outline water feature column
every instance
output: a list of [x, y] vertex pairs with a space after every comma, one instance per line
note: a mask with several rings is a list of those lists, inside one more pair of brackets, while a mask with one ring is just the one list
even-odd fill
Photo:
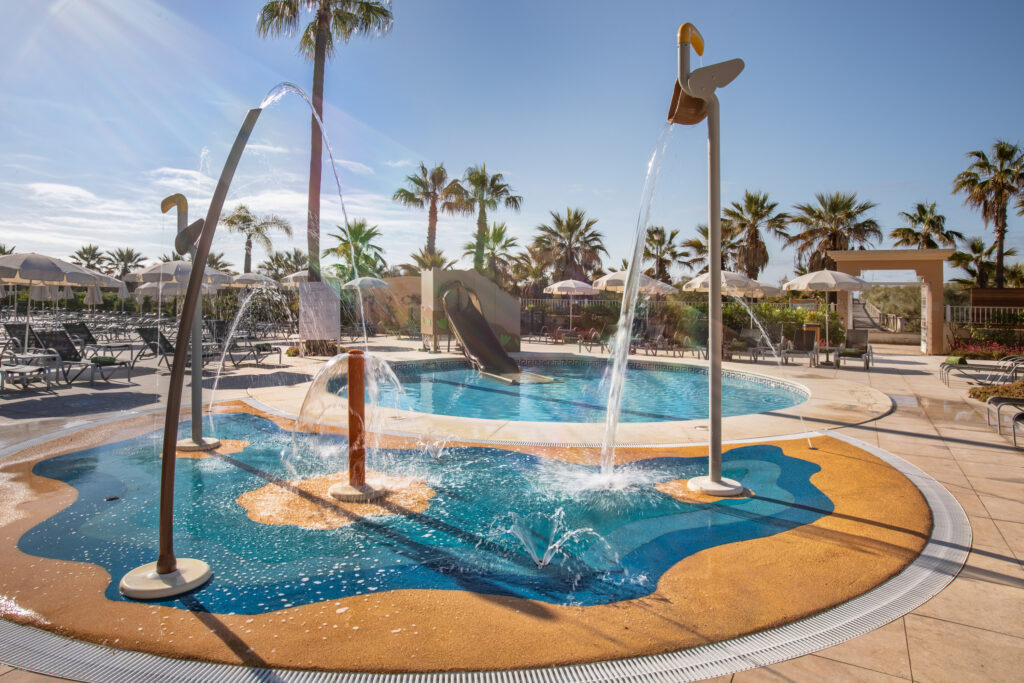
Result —
[[714, 90], [729, 84], [745, 67], [741, 59], [735, 59], [690, 71], [690, 52], [691, 44], [698, 55], [703, 55], [704, 39], [692, 24], [684, 23], [678, 30], [678, 76], [669, 118], [671, 122], [692, 125], [700, 122], [706, 113], [708, 125], [709, 250], [709, 336], [708, 343], [709, 365], [709, 475], [691, 479], [688, 485], [691, 490], [717, 496], [735, 496], [743, 493], [744, 488], [741, 483], [721, 477], [722, 432], [721, 419], [722, 306], [721, 293], [721, 234], [719, 102]]
[[[191, 439], [179, 441], [177, 448], [183, 451], [203, 451], [215, 449], [221, 444], [217, 438], [204, 438], [202, 431], [202, 307], [198, 306], [195, 313], [190, 341], [192, 358], [190, 383], [191, 389]], [[202, 218], [189, 226], [188, 221], [188, 203], [184, 195], [178, 193], [167, 197], [161, 202], [161, 210], [164, 214], [176, 206], [178, 231], [175, 240], [175, 250], [182, 255], [188, 253], [195, 257], [195, 242], [202, 230], [204, 223]], [[193, 260], [193, 268], [197, 267]]]
[[382, 497], [388, 492], [385, 488], [366, 483], [365, 474], [365, 360], [363, 351], [355, 349], [349, 351], [347, 360], [348, 388], [348, 484], [335, 484], [328, 491], [329, 495], [338, 500], [348, 502], [368, 502]]

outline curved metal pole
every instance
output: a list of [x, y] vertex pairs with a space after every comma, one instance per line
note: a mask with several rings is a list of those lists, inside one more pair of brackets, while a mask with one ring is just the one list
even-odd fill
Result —
[[[159, 553], [156, 570], [158, 574], [170, 574], [177, 570], [177, 561], [173, 549], [173, 519], [174, 475], [177, 445], [177, 437], [185, 366], [194, 316], [200, 297], [205, 265], [216, 228], [233, 175], [249, 137], [262, 110], [254, 109], [248, 112], [226, 161], [213, 196], [199, 241], [197, 245], [179, 324], [168, 392], [163, 444], [160, 494]], [[193, 362], [200, 360], [193, 357]]]

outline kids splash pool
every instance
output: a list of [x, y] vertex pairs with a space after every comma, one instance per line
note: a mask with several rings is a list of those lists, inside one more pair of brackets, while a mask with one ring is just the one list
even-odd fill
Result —
[[[464, 360], [396, 363], [392, 366], [402, 386], [402, 396], [388, 396], [396, 407], [421, 413], [483, 419], [538, 422], [598, 423], [606, 421], [609, 364], [602, 360], [575, 359], [571, 360], [523, 360], [523, 370], [554, 378], [555, 382], [512, 385], [501, 383], [474, 370]], [[620, 416], [621, 422], [664, 422], [703, 419], [708, 416], [708, 368], [691, 365], [630, 361]], [[787, 409], [804, 402], [808, 397], [806, 390], [793, 384], [772, 378], [727, 370], [723, 375], [723, 415], [727, 417]]]
[[[390, 497], [376, 509], [347, 508], [310, 485], [342, 469], [344, 434], [324, 434], [313, 457], [281, 458], [290, 445], [289, 421], [235, 402], [214, 417], [225, 446], [206, 457], [178, 456], [177, 537], [182, 552], [209, 560], [215, 577], [199, 590], [161, 602], [126, 601], [116, 590], [120, 574], [150, 556], [156, 539], [156, 482], [159, 459], [151, 420], [139, 417], [79, 431], [23, 452], [7, 465], [1, 488], [14, 500], [34, 501], [4, 523], [0, 547], [10, 558], [0, 584], [5, 619], [116, 648], [89, 654], [93, 667], [115, 666], [123, 649], [137, 666], [140, 652], [223, 664], [362, 672], [441, 671], [574, 665], [581, 676], [591, 670], [580, 663], [664, 653], [690, 653], [721, 641], [729, 658], [746, 633], [764, 657], [767, 635], [817, 618], [827, 621], [813, 629], [822, 638], [850, 637], [849, 615], [841, 616], [838, 636], [826, 618], [833, 607], [847, 611], [881, 590], [885, 607], [855, 608], [872, 617], [865, 630], [886, 622], [900, 576], [919, 576], [906, 565], [943, 549], [930, 547], [932, 493], [877, 456], [838, 438], [788, 439], [730, 447], [724, 456], [725, 471], [751, 489], [745, 498], [723, 500], [688, 493], [686, 479], [701, 470], [706, 451], [701, 447], [620, 448], [620, 468], [631, 474], [631, 487], [620, 491], [580, 491], [572, 480], [593, 470], [586, 448], [520, 448], [452, 442], [447, 450], [427, 453], [412, 440], [389, 436], [368, 453], [368, 469], [400, 479], [420, 497]], [[53, 653], [95, 646], [58, 638]], [[792, 649], [783, 638], [778, 652]]]

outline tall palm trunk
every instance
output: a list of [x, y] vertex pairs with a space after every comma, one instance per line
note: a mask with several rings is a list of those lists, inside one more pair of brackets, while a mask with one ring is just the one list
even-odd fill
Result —
[[484, 272], [484, 247], [487, 237], [486, 209], [483, 205], [483, 200], [481, 200], [478, 212], [477, 225], [476, 241], [474, 257], [474, 269], [480, 272]]
[[245, 251], [244, 260], [243, 273], [251, 273], [251, 263], [252, 241], [252, 237], [247, 237], [245, 244]]
[[435, 247], [438, 216], [438, 212], [436, 199], [432, 199], [429, 204], [428, 217], [428, 228], [427, 243], [426, 247], [427, 253], [432, 254], [436, 253]]
[[997, 211], [995, 219], [996, 254], [995, 265], [995, 286], [998, 290], [1004, 288], [1004, 243], [1006, 231], [1006, 208], [1004, 205], [1001, 211]]
[[320, 281], [320, 236], [319, 232], [320, 198], [322, 167], [322, 135], [317, 119], [323, 120], [323, 97], [326, 50], [330, 15], [322, 4], [317, 14], [317, 30], [315, 42], [314, 70], [312, 99], [315, 115], [311, 115], [311, 149], [307, 217], [307, 244], [309, 265], [308, 270], [310, 281]]

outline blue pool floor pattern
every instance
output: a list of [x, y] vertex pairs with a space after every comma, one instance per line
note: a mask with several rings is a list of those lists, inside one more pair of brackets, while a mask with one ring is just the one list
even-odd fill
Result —
[[[396, 370], [402, 386], [402, 396], [386, 389], [381, 399], [391, 406], [419, 412], [471, 418], [550, 422], [605, 422], [608, 392], [606, 377], [608, 363], [599, 361], [577, 362], [550, 362], [537, 365], [523, 364], [523, 370], [555, 378], [551, 383], [502, 384], [468, 367], [400, 367]], [[620, 422], [680, 421], [706, 418], [708, 407], [706, 370], [691, 366], [651, 366], [631, 364], [624, 385]], [[784, 409], [805, 401], [807, 396], [776, 384], [749, 379], [737, 374], [728, 374], [723, 377], [723, 416], [732, 416]], [[339, 381], [332, 387], [335, 392], [342, 390], [343, 382]]]
[[[346, 463], [312, 454], [307, 446], [291, 456], [291, 434], [265, 418], [247, 414], [217, 415], [219, 437], [251, 442], [241, 453], [204, 459], [179, 459], [176, 464], [175, 547], [178, 556], [202, 558], [211, 565], [215, 578], [186, 597], [158, 603], [185, 609], [201, 608], [216, 613], [257, 614], [310, 603], [400, 589], [462, 590], [563, 604], [596, 605], [643, 597], [654, 591], [661, 575], [684, 558], [713, 546], [774, 535], [810, 523], [832, 512], [833, 502], [809, 481], [819, 466], [784, 454], [776, 445], [738, 447], [723, 455], [723, 475], [740, 480], [757, 494], [752, 498], [724, 499], [711, 504], [687, 504], [648, 486], [623, 490], [579, 492], [558, 484], [597, 468], [554, 461], [524, 453], [479, 447], [454, 448], [437, 457], [415, 450], [369, 451], [367, 467], [394, 475], [424, 478], [436, 494], [425, 512], [361, 517], [339, 529], [321, 530], [253, 522], [236, 500], [241, 493], [295, 477], [320, 476], [343, 469]], [[32, 472], [70, 484], [79, 492], [75, 503], [22, 535], [17, 547], [30, 555], [98, 564], [112, 574], [106, 597], [123, 601], [116, 584], [127, 571], [156, 559], [160, 460], [153, 434], [40, 461]], [[625, 465], [650, 484], [702, 475], [707, 460], [700, 458], [656, 457]], [[530, 543], [537, 556], [568, 531], [587, 529], [571, 538], [548, 566], [538, 567], [523, 543]], [[345, 443], [342, 437], [318, 435], [309, 439], [327, 440], [335, 451]], [[518, 538], [506, 530], [516, 524], [529, 531]], [[190, 432], [187, 421], [181, 425], [183, 438]]]

